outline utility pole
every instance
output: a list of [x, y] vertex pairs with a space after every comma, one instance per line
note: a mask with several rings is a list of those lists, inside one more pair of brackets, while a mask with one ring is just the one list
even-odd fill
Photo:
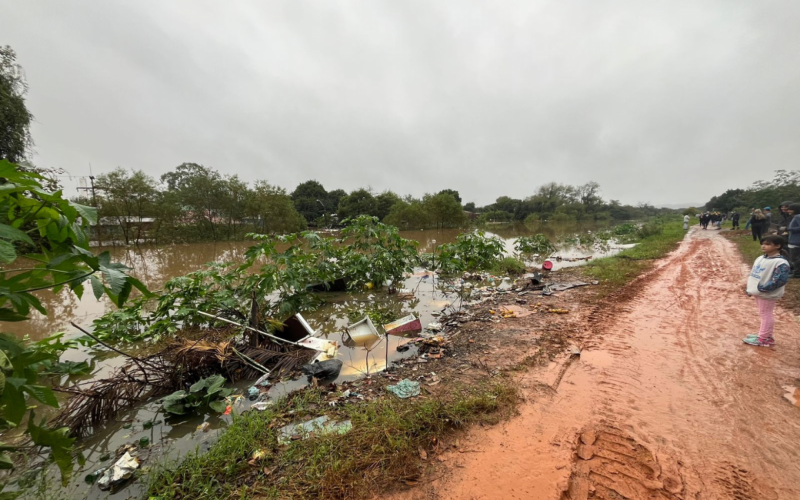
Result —
[[89, 164], [90, 170], [90, 176], [87, 176], [90, 180], [91, 187], [77, 187], [77, 190], [91, 190], [92, 196], [92, 202], [94, 207], [97, 208], [96, 194], [94, 182], [95, 178], [93, 175], [91, 164]]
[[[96, 190], [94, 182], [95, 178], [92, 171], [91, 163], [89, 163], [90, 173], [89, 177], [91, 187], [77, 187], [77, 190], [91, 190], [92, 196], [92, 203], [94, 208], [98, 209], [96, 197]], [[98, 244], [102, 245], [101, 230], [100, 221], [98, 216], [98, 223], [96, 229], [96, 233]]]

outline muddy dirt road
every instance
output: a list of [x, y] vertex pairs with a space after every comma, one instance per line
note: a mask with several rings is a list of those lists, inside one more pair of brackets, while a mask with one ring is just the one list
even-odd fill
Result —
[[758, 329], [756, 306], [742, 291], [747, 271], [732, 243], [715, 231], [692, 230], [678, 250], [632, 287], [634, 296], [618, 308], [606, 308], [593, 312], [580, 359], [571, 363], [556, 387], [542, 389], [542, 374], [531, 373], [521, 382], [530, 400], [517, 418], [489, 430], [473, 430], [459, 449], [442, 457], [446, 473], [429, 484], [406, 493], [406, 498], [479, 499], [507, 498], [561, 500], [607, 499], [660, 500], [735, 499], [739, 500], [800, 499], [800, 409], [785, 399], [783, 386], [796, 385], [800, 375], [800, 329], [793, 315], [778, 310], [775, 348], [757, 348], [742, 344], [741, 337]]

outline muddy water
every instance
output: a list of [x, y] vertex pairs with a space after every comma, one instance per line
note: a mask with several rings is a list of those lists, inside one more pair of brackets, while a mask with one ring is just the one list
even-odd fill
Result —
[[476, 453], [463, 456], [449, 479], [437, 485], [434, 497], [449, 499], [523, 498], [544, 500], [627, 499], [635, 500], [716, 499], [759, 500], [800, 498], [800, 411], [796, 405], [797, 383], [800, 378], [800, 329], [793, 314], [778, 309], [775, 348], [757, 348], [742, 344], [742, 337], [759, 329], [755, 304], [742, 291], [747, 270], [731, 242], [712, 231], [693, 231], [671, 257], [638, 285], [642, 288], [623, 307], [595, 312], [590, 318], [590, 329], [579, 361], [571, 364], [553, 396], [536, 392], [537, 402], [525, 406], [520, 417], [486, 432], [476, 432], [468, 444]]
[[[199, 270], [208, 262], [244, 262], [245, 254], [251, 243], [246, 241], [131, 247], [110, 247], [97, 249], [98, 253], [106, 250], [110, 252], [114, 261], [125, 264], [132, 269], [131, 274], [138, 278], [152, 290], [158, 290], [171, 278]], [[45, 290], [36, 294], [50, 314], [43, 316], [34, 311], [29, 321], [0, 326], [19, 337], [27, 336], [36, 341], [60, 331], [72, 331], [70, 321], [85, 325], [114, 307], [107, 299], [97, 301], [89, 288], [80, 300], [66, 289], [57, 295]], [[517, 224], [491, 226], [487, 232], [502, 239], [508, 253], [512, 252], [515, 239], [519, 236], [543, 233], [553, 241], [563, 236], [594, 230], [604, 227], [596, 224], [540, 226], [532, 227]], [[454, 242], [461, 231], [456, 228], [436, 231], [402, 231], [401, 236], [419, 242], [419, 250], [424, 253], [433, 252], [434, 246]], [[602, 252], [567, 246], [558, 254], [567, 257], [599, 256], [614, 252], [613, 248]]]
[[[214, 441], [218, 432], [227, 425], [228, 417], [200, 416], [166, 422], [153, 402], [120, 415], [116, 421], [81, 443], [88, 462], [65, 490], [59, 489], [59, 493], [74, 498], [106, 498], [106, 494], [84, 483], [83, 478], [87, 473], [110, 464], [100, 458], [122, 445], [146, 438], [154, 445], [146, 452], [140, 454], [150, 464], [197, 449], [203, 451]], [[132, 273], [153, 290], [158, 290], [168, 279], [200, 269], [205, 263], [213, 261], [243, 262], [248, 242], [179, 245], [133, 248], [109, 248], [113, 259], [132, 267]], [[341, 345], [341, 335], [348, 320], [348, 312], [363, 309], [366, 305], [377, 301], [383, 302], [401, 317], [412, 311], [421, 318], [423, 326], [435, 320], [435, 315], [455, 299], [436, 290], [432, 279], [419, 276], [409, 276], [405, 287], [418, 289], [414, 303], [402, 302], [380, 291], [370, 294], [324, 293], [327, 303], [315, 312], [305, 315], [312, 327]], [[14, 334], [38, 340], [57, 331], [67, 331], [68, 338], [80, 335], [69, 324], [70, 320], [90, 328], [92, 320], [114, 307], [106, 300], [97, 301], [89, 291], [80, 299], [66, 292], [56, 295], [43, 291], [39, 297], [50, 313], [47, 317], [39, 315], [27, 322], [12, 325]], [[345, 363], [338, 381], [352, 380], [384, 369], [386, 363], [415, 353], [412, 349], [404, 354], [396, 352], [396, 346], [404, 339], [397, 337], [389, 337], [387, 346], [384, 340], [368, 349], [360, 347], [341, 349], [339, 358]], [[430, 252], [437, 245], [454, 241], [460, 232], [450, 231], [411, 231], [401, 233], [404, 237], [418, 241], [422, 252]], [[502, 238], [508, 251], [512, 251], [514, 239], [520, 235], [542, 232], [542, 228], [529, 229], [523, 226], [492, 227], [492, 233]], [[124, 362], [120, 357], [111, 357], [100, 361], [94, 376], [102, 377]], [[276, 397], [305, 385], [307, 380], [302, 378], [277, 385], [270, 394]], [[601, 252], [588, 249], [566, 248], [559, 255], [574, 257], [612, 253], [614, 249]], [[588, 228], [572, 227], [544, 228], [551, 239]], [[142, 486], [141, 482], [107, 498], [124, 498], [142, 493]], [[77, 350], [65, 354], [66, 359], [79, 360], [86, 356]], [[198, 431], [197, 426], [205, 421], [211, 424], [211, 432]], [[248, 386], [243, 381], [242, 390]]]

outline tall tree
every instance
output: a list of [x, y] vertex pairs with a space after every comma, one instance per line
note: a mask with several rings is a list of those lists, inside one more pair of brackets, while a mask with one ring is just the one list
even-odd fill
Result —
[[462, 201], [458, 191], [457, 190], [449, 189], [445, 189], [436, 194], [449, 194], [453, 196], [456, 200], [457, 202], [461, 203]]
[[321, 183], [315, 180], [309, 180], [298, 185], [291, 194], [291, 198], [297, 211], [309, 222], [313, 223], [325, 214], [335, 212], [337, 205], [330, 205], [327, 192]]
[[98, 175], [96, 186], [101, 194], [98, 200], [101, 222], [105, 219], [111, 219], [120, 229], [126, 244], [142, 239], [143, 218], [154, 215], [157, 192], [157, 185], [154, 179], [142, 171], [128, 171], [119, 167], [110, 173]]
[[393, 205], [402, 200], [398, 195], [391, 191], [388, 190], [375, 197], [376, 205], [376, 211], [375, 216], [382, 220], [389, 214]]
[[433, 195], [425, 195], [423, 199], [423, 204], [431, 219], [437, 228], [454, 227], [460, 227], [466, 222], [466, 216], [460, 202], [456, 200], [452, 194], [441, 192], [439, 194]]
[[366, 215], [377, 216], [377, 203], [374, 196], [367, 190], [362, 188], [353, 191], [348, 195], [343, 197], [340, 201], [338, 208], [339, 219], [342, 220], [360, 215]]
[[255, 223], [261, 233], [286, 233], [302, 231], [306, 228], [306, 221], [296, 209], [290, 197], [283, 188], [271, 185], [264, 180], [255, 181], [253, 192], [248, 205], [248, 215], [255, 219]]
[[183, 163], [173, 171], [162, 175], [161, 180], [167, 184], [169, 190], [176, 193], [183, 208], [188, 211], [185, 219], [202, 226], [211, 232], [212, 239], [219, 240], [218, 225], [222, 216], [222, 202], [228, 193], [221, 174], [216, 170], [194, 163]]
[[34, 117], [27, 108], [25, 102], [25, 97], [28, 88], [22, 67], [16, 62], [16, 54], [10, 46], [0, 47], [0, 158], [16, 163], [23, 161], [29, 156], [33, 143], [30, 132], [30, 125]]

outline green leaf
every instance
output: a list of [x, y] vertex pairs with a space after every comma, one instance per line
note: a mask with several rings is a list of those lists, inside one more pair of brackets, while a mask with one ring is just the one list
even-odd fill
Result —
[[70, 205], [75, 208], [82, 218], [86, 220], [89, 224], [93, 225], [97, 223], [98, 217], [97, 209], [93, 207], [87, 206], [72, 202], [70, 202]]
[[[10, 423], [16, 426], [20, 423], [27, 409], [25, 398], [22, 392], [11, 382], [14, 378], [7, 377], [4, 391], [0, 398], [0, 407], [2, 407], [3, 417]], [[26, 379], [17, 379], [25, 383]]]
[[9, 359], [4, 351], [0, 351], [0, 370], [7, 371], [8, 371], [12, 370], [12, 365]]
[[0, 262], [7, 263], [11, 263], [15, 260], [17, 256], [16, 251], [13, 245], [7, 241], [3, 240], [0, 240]]
[[222, 400], [216, 400], [218, 401], [213, 401], [209, 403], [209, 407], [213, 410], [220, 413], [224, 412], [227, 406], [226, 401]]
[[207, 394], [214, 394], [220, 391], [226, 380], [223, 376], [219, 375], [214, 375], [205, 380], [209, 381], [208, 382], [208, 387]]
[[91, 282], [93, 292], [97, 300], [101, 299], [104, 293], [104, 288], [102, 282], [97, 276], [93, 275], [89, 277]]
[[202, 379], [192, 385], [189, 389], [190, 393], [197, 393], [202, 391], [206, 386], [207, 380], [209, 379]]
[[0, 322], [15, 322], [27, 320], [27, 316], [19, 314], [13, 310], [8, 308], [0, 308]]
[[4, 452], [0, 452], [0, 470], [9, 470], [14, 468], [14, 464], [11, 458], [8, 454]]
[[36, 425], [34, 412], [32, 412], [28, 423], [28, 431], [34, 444], [40, 446], [49, 447], [55, 463], [59, 468], [61, 472], [62, 484], [64, 484], [71, 474], [73, 462], [72, 448], [75, 438], [70, 438], [68, 434], [69, 430], [67, 427], [56, 429], [52, 429], [45, 426], [45, 420], [43, 419], [40, 425]]
[[52, 407], [58, 408], [58, 401], [53, 392], [50, 388], [42, 386], [26, 384], [22, 388], [42, 403]]
[[164, 411], [172, 414], [181, 415], [185, 414], [185, 406], [182, 400], [164, 400], [162, 407]]
[[12, 241], [23, 241], [33, 245], [33, 240], [24, 232], [6, 224], [0, 224], [0, 238]]
[[150, 298], [156, 297], [156, 294], [152, 293], [142, 282], [135, 278], [128, 276], [127, 278], [131, 285], [140, 291], [145, 297]]
[[118, 270], [109, 268], [101, 265], [101, 270], [111, 290], [114, 295], [120, 295], [126, 283], [127, 277], [124, 273]]
[[117, 306], [122, 307], [128, 299], [132, 290], [132, 286], [130, 282], [126, 278], [126, 280], [120, 293], [115, 297], [113, 297]]

